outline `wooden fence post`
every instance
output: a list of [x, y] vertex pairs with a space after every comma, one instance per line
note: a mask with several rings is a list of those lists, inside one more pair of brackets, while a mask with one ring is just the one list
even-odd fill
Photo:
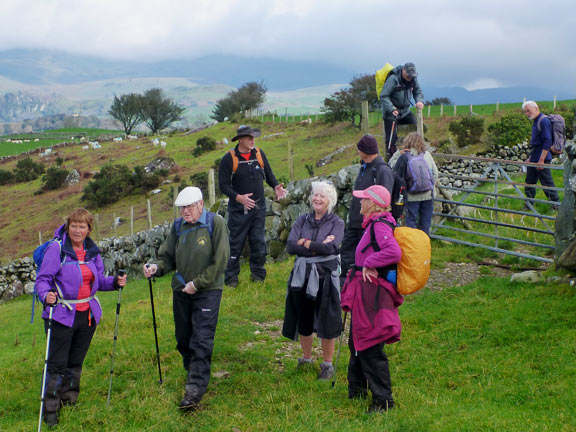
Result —
[[289, 140], [288, 143], [288, 157], [289, 173], [289, 177], [290, 181], [294, 181], [294, 173], [293, 152], [293, 145], [291, 140]]
[[147, 199], [147, 212], [148, 228], [151, 229], [152, 229], [152, 219], [151, 204], [149, 199]]
[[416, 109], [416, 116], [417, 132], [423, 139], [424, 137], [423, 116], [423, 113], [421, 109]]
[[427, 116], [429, 119], [431, 115], [431, 105], [428, 105], [428, 109]]
[[557, 102], [557, 97], [555, 94], [553, 101], [553, 110], [556, 110]]
[[209, 207], [212, 208], [216, 201], [215, 184], [215, 169], [211, 168], [208, 173], [208, 193]]
[[496, 111], [498, 114], [499, 110], [499, 101], [497, 101], [496, 106]]
[[98, 240], [101, 240], [100, 227], [99, 215], [98, 212], [95, 216], [96, 231]]
[[118, 237], [117, 229], [116, 216], [115, 212], [113, 212], [113, 222], [114, 236], [117, 237]]
[[131, 206], [130, 211], [130, 235], [133, 235], [134, 233], [134, 206]]
[[470, 116], [474, 115], [473, 114], [473, 106], [471, 103], [469, 109]]
[[367, 134], [369, 130], [369, 112], [368, 101], [362, 101], [361, 108], [361, 112], [362, 130], [364, 134]]
[[172, 188], [173, 202], [174, 218], [175, 220], [178, 216], [178, 209], [175, 203], [178, 193], [178, 186], [176, 185], [175, 184]]
[[442, 119], [443, 115], [444, 107], [442, 103], [440, 106], [440, 116]]
[[454, 111], [453, 116], [456, 117], [457, 113], [457, 106], [458, 105], [454, 104]]
[[40, 230], [38, 233], [39, 240], [39, 244], [40, 246], [43, 242], [42, 241], [42, 233]]

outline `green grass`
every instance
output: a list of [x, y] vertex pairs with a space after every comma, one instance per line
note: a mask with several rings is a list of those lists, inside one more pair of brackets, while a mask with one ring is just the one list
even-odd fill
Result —
[[[226, 377], [212, 378], [200, 412], [186, 416], [178, 414], [176, 407], [182, 397], [185, 375], [174, 341], [169, 277], [159, 278], [154, 287], [164, 385], [159, 387], [147, 281], [131, 281], [123, 293], [111, 404], [109, 410], [106, 405], [117, 293], [100, 293], [105, 314], [86, 359], [79, 405], [62, 410], [60, 431], [177, 431], [200, 430], [223, 431], [335, 431], [571, 431], [576, 429], [576, 367], [573, 360], [576, 352], [575, 290], [564, 285], [515, 285], [504, 279], [486, 277], [468, 286], [434, 291], [427, 290], [407, 298], [400, 310], [403, 323], [402, 341], [387, 347], [397, 408], [385, 415], [370, 416], [364, 413], [369, 401], [348, 401], [345, 375], [349, 354], [344, 341], [335, 388], [316, 379], [317, 369], [296, 371], [299, 345], [280, 337], [287, 276], [292, 260], [268, 265], [269, 276], [265, 285], [251, 284], [244, 266], [238, 289], [224, 291], [211, 372], [227, 372]], [[30, 298], [21, 298], [0, 306], [0, 346], [2, 353], [0, 360], [0, 430], [27, 431], [36, 427], [45, 342], [41, 320], [28, 324]], [[451, 260], [450, 248], [436, 249], [441, 260]]]
[[[75, 137], [83, 136], [87, 139], [93, 139], [105, 135], [124, 136], [123, 131], [116, 130], [102, 129], [70, 128], [62, 128], [43, 132], [33, 133], [14, 134], [3, 136], [0, 142], [0, 157], [20, 154], [24, 152], [38, 148], [47, 148], [63, 142], [81, 142]], [[13, 140], [27, 140], [31, 142], [16, 143], [7, 142], [8, 139]], [[40, 141], [33, 142], [36, 138]]]

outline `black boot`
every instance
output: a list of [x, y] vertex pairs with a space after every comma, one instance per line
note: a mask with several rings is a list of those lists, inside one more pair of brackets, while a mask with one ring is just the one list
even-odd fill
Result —
[[61, 400], [62, 406], [69, 405], [74, 406], [78, 398], [80, 387], [80, 381], [82, 370], [82, 368], [72, 368], [65, 371], [59, 392]]
[[52, 411], [48, 412], [44, 411], [43, 416], [44, 421], [47, 425], [50, 428], [55, 426], [58, 425], [59, 421], [59, 412], [57, 411]]
[[387, 411], [393, 408], [394, 406], [394, 401], [392, 400], [386, 400], [382, 401], [374, 400], [371, 404], [368, 409], [368, 413], [382, 413]]
[[179, 405], [179, 409], [185, 412], [191, 412], [197, 410], [199, 406], [202, 396], [196, 388], [190, 390], [186, 390], [185, 395]]

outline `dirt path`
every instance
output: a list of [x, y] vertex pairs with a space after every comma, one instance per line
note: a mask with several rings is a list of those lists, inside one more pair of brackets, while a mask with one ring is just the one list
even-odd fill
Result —
[[[433, 269], [428, 282], [427, 287], [433, 290], [441, 290], [447, 287], [466, 285], [473, 282], [482, 276], [505, 277], [510, 276], [514, 273], [509, 269], [498, 267], [494, 265], [480, 265], [476, 263], [447, 263], [445, 267], [441, 269]], [[493, 264], [498, 263], [494, 260]]]

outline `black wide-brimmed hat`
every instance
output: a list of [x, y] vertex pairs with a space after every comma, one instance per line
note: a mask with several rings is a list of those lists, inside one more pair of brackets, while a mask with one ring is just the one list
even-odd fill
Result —
[[231, 139], [233, 140], [231, 141], [237, 141], [240, 137], [245, 136], [251, 136], [255, 138], [260, 137], [261, 133], [260, 129], [254, 128], [251, 127], [246, 125], [241, 125], [237, 130], [237, 135]]

